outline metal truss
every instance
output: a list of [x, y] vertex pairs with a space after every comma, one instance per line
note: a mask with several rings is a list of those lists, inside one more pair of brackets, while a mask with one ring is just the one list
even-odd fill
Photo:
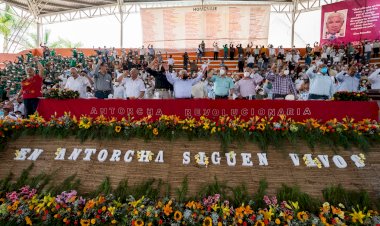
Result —
[[[182, 7], [185, 6], [196, 6], [201, 5], [201, 1], [196, 1], [188, 0], [186, 1], [167, 1], [145, 2], [137, 2], [127, 3], [122, 1], [115, 4], [108, 4], [106, 5], [66, 11], [58, 13], [44, 14], [40, 16], [41, 20], [43, 24], [51, 24], [72, 21], [76, 20], [92, 18], [104, 16], [118, 16], [122, 13], [126, 15], [135, 13], [139, 13], [141, 9], [154, 8]], [[232, 5], [230, 4], [246, 5], [257, 4], [255, 5], [264, 4], [277, 4], [278, 1], [234, 1], [231, 4], [231, 1], [212, 1], [207, 1], [203, 2], [203, 5]], [[284, 4], [292, 4], [290, 1]]]
[[[301, 13], [313, 11], [318, 10], [324, 5], [330, 4], [342, 1], [343, 0], [293, 0], [293, 2], [288, 2], [272, 3], [271, 6], [271, 12], [276, 13], [282, 13], [289, 14], [293, 12], [293, 8], [296, 8], [296, 13]], [[294, 6], [294, 2], [296, 2], [296, 6]]]

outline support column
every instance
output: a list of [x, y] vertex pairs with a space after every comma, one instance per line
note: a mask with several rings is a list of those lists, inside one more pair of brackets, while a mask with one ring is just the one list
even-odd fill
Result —
[[297, 14], [298, 4], [298, 0], [293, 0], [292, 14], [291, 17], [291, 47], [295, 46], [294, 45], [295, 28], [295, 24], [297, 19], [296, 12]]
[[124, 28], [123, 29], [124, 23], [124, 14], [121, 9], [120, 16], [120, 48], [123, 48], [123, 44]]
[[37, 22], [37, 45], [36, 47], [38, 48], [41, 42], [42, 32], [41, 33], [42, 29], [42, 25], [38, 20]]

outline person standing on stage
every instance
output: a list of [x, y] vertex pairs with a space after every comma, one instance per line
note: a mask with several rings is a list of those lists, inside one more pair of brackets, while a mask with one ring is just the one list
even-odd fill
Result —
[[171, 73], [170, 74], [168, 65], [163, 65], [164, 68], [166, 72], [166, 77], [169, 82], [173, 85], [174, 89], [174, 97], [177, 99], [188, 99], [192, 98], [192, 87], [202, 79], [204, 74], [207, 69], [204, 69], [203, 72], [199, 72], [197, 73], [197, 77], [193, 78], [189, 76], [187, 71], [183, 69], [179, 71], [178, 78], [176, 73]]
[[227, 70], [228, 70], [227, 66], [222, 66], [219, 72], [219, 76], [210, 74], [208, 74], [208, 80], [214, 83], [215, 100], [216, 99], [232, 99], [233, 93], [234, 83], [232, 79], [232, 78], [227, 76]]
[[107, 62], [103, 62], [102, 58], [99, 58], [98, 64], [96, 66], [94, 73], [93, 72], [94, 79], [95, 97], [99, 99], [104, 99], [108, 98], [109, 95], [113, 93], [112, 76], [108, 73], [107, 68], [108, 67], [106, 63]]
[[173, 89], [173, 87], [168, 81], [165, 74], [165, 70], [163, 66], [158, 64], [157, 58], [150, 63], [146, 69], [146, 73], [147, 72], [155, 78], [155, 80], [154, 99], [169, 99], [172, 97], [171, 92]]
[[37, 59], [38, 58], [34, 58], [34, 61], [37, 65], [38, 69], [38, 73], [36, 73], [35, 69], [32, 67], [26, 67], [26, 72], [27, 78], [21, 82], [21, 90], [18, 96], [22, 95], [24, 101], [25, 111], [26, 117], [35, 113], [37, 109], [40, 96], [41, 98], [42, 96], [42, 90], [41, 92], [43, 81], [44, 68], [42, 65]]
[[297, 96], [297, 92], [291, 76], [289, 74], [289, 69], [285, 67], [281, 67], [277, 68], [277, 72], [274, 71], [276, 67], [277, 66], [273, 65], [271, 70], [265, 78], [273, 84], [273, 99], [285, 99], [286, 95], [293, 94], [295, 98]]

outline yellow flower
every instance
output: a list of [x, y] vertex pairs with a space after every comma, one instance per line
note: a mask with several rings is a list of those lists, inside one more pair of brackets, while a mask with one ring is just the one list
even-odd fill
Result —
[[157, 128], [155, 128], [153, 129], [153, 133], [156, 137], [158, 134], [159, 133]]
[[92, 218], [94, 219], [91, 219], [91, 224], [95, 224], [96, 223], [96, 219]]
[[167, 217], [168, 216], [173, 212], [171, 205], [172, 202], [170, 200], [169, 203], [164, 206], [163, 211], [164, 209], [164, 213]]
[[116, 126], [115, 128], [115, 132], [118, 133], [121, 131], [121, 126]]
[[138, 226], [143, 226], [144, 225], [144, 221], [141, 219], [139, 219], [135, 221], [135, 225]]
[[174, 214], [174, 220], [177, 221], [181, 221], [182, 219], [182, 213], [180, 211], [176, 211]]
[[80, 222], [81, 226], [89, 226], [90, 224], [90, 220], [86, 219], [81, 219]]
[[278, 218], [276, 218], [275, 223], [275, 224], [280, 225], [281, 224], [281, 220]]
[[27, 216], [25, 217], [26, 225], [32, 225], [32, 223], [31, 219]]
[[206, 217], [204, 220], [202, 225], [205, 226], [212, 226], [212, 218], [210, 217]]
[[118, 222], [116, 220], [112, 220], [111, 223], [112, 224], [116, 224]]
[[260, 123], [259, 125], [258, 123], [257, 129], [261, 130], [261, 131], [265, 130], [265, 128], [264, 124]]
[[265, 226], [264, 222], [260, 220], [258, 220], [255, 224], [255, 226]]
[[362, 211], [357, 212], [353, 207], [353, 213], [350, 214], [351, 217], [352, 215], [352, 222], [355, 223], [358, 221], [359, 221], [359, 223], [363, 224], [363, 219], [364, 219], [366, 215], [363, 214]]
[[115, 209], [115, 207], [108, 207], [108, 211], [112, 214], [110, 215], [114, 215]]

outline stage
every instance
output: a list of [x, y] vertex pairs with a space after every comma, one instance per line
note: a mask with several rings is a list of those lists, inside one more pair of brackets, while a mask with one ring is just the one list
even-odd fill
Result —
[[137, 119], [151, 115], [155, 120], [162, 115], [176, 115], [182, 118], [205, 116], [209, 118], [216, 118], [223, 115], [235, 116], [248, 119], [254, 116], [265, 117], [277, 117], [281, 115], [285, 115], [296, 120], [300, 121], [311, 118], [326, 121], [334, 118], [341, 119], [345, 117], [353, 118], [356, 120], [369, 119], [378, 120], [378, 113], [379, 109], [377, 103], [373, 101], [364, 102], [348, 101], [294, 101], [272, 100], [220, 100], [198, 99], [141, 100], [131, 100], [109, 99], [102, 100], [96, 99], [79, 99], [65, 100], [41, 99], [38, 108], [37, 112], [47, 120], [53, 115], [62, 116], [65, 112], [69, 112], [77, 117], [84, 115], [94, 117], [101, 115], [108, 117], [115, 117], [119, 119], [131, 117]]

